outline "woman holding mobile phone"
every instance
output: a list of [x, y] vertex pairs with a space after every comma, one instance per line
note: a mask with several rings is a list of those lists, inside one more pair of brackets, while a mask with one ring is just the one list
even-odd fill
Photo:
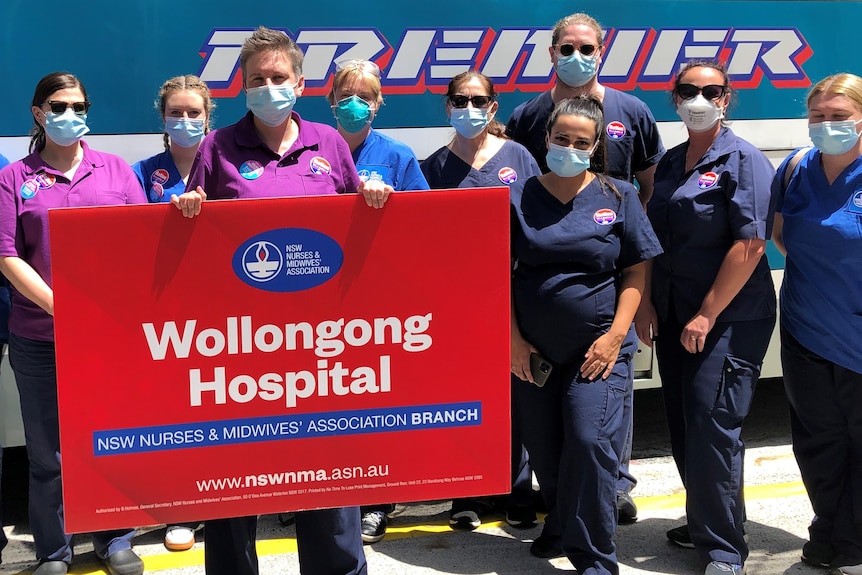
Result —
[[[513, 411], [519, 414], [523, 437], [549, 513], [542, 532], [529, 549], [533, 555], [544, 558], [566, 555], [579, 573], [612, 574], [619, 573], [614, 540], [617, 522], [616, 485], [625, 434], [621, 433], [625, 398], [631, 391], [633, 357], [638, 344], [631, 324], [645, 288], [645, 262], [662, 251], [640, 204], [636, 189], [629, 183], [604, 176], [605, 145], [602, 103], [595, 97], [587, 95], [561, 101], [552, 112], [546, 129], [547, 161], [550, 172], [511, 186], [512, 281], [512, 345]], [[553, 367], [544, 386], [539, 387], [530, 359], [540, 353]]]

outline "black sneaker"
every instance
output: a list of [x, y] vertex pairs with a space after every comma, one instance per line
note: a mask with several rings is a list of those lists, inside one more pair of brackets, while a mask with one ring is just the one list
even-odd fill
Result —
[[384, 538], [388, 525], [388, 519], [385, 513], [381, 511], [373, 511], [362, 515], [361, 524], [361, 535], [363, 543], [368, 544], [378, 542]]
[[629, 492], [622, 491], [617, 492], [616, 503], [618, 514], [618, 524], [632, 524], [636, 522], [638, 513], [637, 507], [632, 498]]
[[542, 534], [534, 540], [530, 547], [530, 552], [533, 556], [545, 559], [549, 559], [563, 556], [563, 554], [559, 537], [548, 536], [544, 534]]
[[669, 541], [678, 546], [689, 549], [694, 549], [695, 547], [690, 536], [687, 524], [685, 524], [667, 531], [666, 535]]
[[808, 541], [803, 545], [801, 559], [805, 563], [817, 567], [829, 567], [832, 561], [835, 557], [835, 553], [831, 545], [813, 541]]
[[493, 513], [493, 506], [483, 501], [472, 499], [455, 499], [452, 503], [452, 507], [450, 511], [449, 524], [452, 529], [473, 531], [481, 525], [481, 517], [488, 514]]
[[511, 526], [518, 529], [529, 529], [537, 525], [537, 518], [536, 513], [530, 505], [511, 505], [507, 508], [505, 520]]

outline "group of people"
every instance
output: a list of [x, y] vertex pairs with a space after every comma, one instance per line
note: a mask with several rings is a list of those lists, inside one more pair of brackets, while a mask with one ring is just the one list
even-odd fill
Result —
[[[410, 148], [370, 128], [382, 102], [380, 71], [372, 61], [339, 62], [329, 97], [337, 128], [304, 120], [292, 109], [304, 90], [301, 49], [284, 33], [260, 27], [245, 41], [239, 57], [248, 113], [236, 123], [210, 133], [213, 105], [205, 84], [192, 75], [170, 79], [162, 88], [158, 105], [165, 124], [165, 151], [130, 168], [119, 158], [90, 149], [84, 141], [89, 100], [83, 85], [72, 74], [52, 73], [37, 84], [32, 103], [34, 126], [30, 155], [0, 171], [0, 270], [13, 286], [9, 336], [10, 358], [20, 392], [30, 466], [30, 518], [41, 575], [66, 574], [73, 552], [63, 524], [47, 212], [48, 208], [170, 201], [188, 218], [199, 216], [206, 200], [360, 192], [370, 208], [382, 208], [394, 191], [508, 185], [511, 199], [511, 292], [512, 491], [504, 501], [507, 521], [516, 528], [536, 525], [531, 476], [535, 471], [547, 516], [529, 552], [543, 558], [565, 555], [582, 575], [618, 574], [615, 534], [618, 523], [637, 520], [630, 470], [634, 357], [638, 338], [657, 351], [674, 457], [687, 492], [686, 523], [667, 532], [670, 542], [699, 551], [707, 575], [742, 575], [747, 556], [741, 434], [776, 317], [774, 289], [764, 251], [770, 237], [788, 258], [781, 300], [782, 359], [791, 412], [794, 449], [815, 513], [802, 561], [862, 575], [862, 352], [862, 270], [854, 256], [862, 245], [862, 78], [842, 73], [822, 80], [808, 93], [807, 106], [812, 147], [791, 155], [776, 173], [766, 156], [727, 127], [727, 112], [734, 95], [726, 69], [716, 61], [691, 61], [677, 73], [670, 96], [688, 132], [687, 141], [665, 152], [650, 108], [635, 97], [599, 84], [597, 74], [604, 50], [602, 27], [587, 14], [572, 14], [555, 24], [549, 54], [556, 73], [554, 87], [517, 108], [506, 126], [495, 119], [500, 105], [492, 80], [475, 70], [461, 73], [449, 82], [444, 109], [455, 132], [451, 141], [420, 164]], [[368, 572], [362, 545], [382, 539], [394, 504], [297, 512], [295, 518], [301, 572], [351, 575]], [[205, 568], [210, 575], [257, 575], [256, 516], [205, 521]], [[144, 564], [131, 548], [132, 529], [93, 534], [96, 551], [111, 574], [138, 575]], [[449, 521], [454, 528], [475, 529], [496, 500], [454, 500]], [[169, 526], [166, 542], [179, 550], [194, 542], [194, 525]], [[551, 365], [550, 376], [539, 387], [530, 368], [533, 354]], [[308, 178], [311, 162], [321, 157], [330, 168]]]

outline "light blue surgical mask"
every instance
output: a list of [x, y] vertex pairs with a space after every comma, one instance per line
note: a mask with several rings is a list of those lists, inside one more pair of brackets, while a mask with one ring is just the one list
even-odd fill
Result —
[[333, 109], [334, 115], [338, 122], [344, 130], [350, 133], [356, 133], [362, 130], [365, 126], [371, 122], [372, 107], [369, 103], [355, 95], [352, 95], [337, 102]]
[[281, 125], [290, 115], [296, 100], [294, 89], [295, 85], [283, 84], [276, 85], [272, 84], [246, 89], [246, 100], [247, 108], [262, 122], [267, 126], [274, 127]]
[[809, 136], [812, 142], [818, 150], [827, 155], [839, 155], [850, 151], [856, 144], [859, 139], [860, 135], [856, 130], [856, 126], [862, 119], [861, 120], [827, 121], [813, 124], [809, 124]]
[[575, 177], [582, 173], [590, 167], [591, 156], [593, 150], [582, 150], [574, 148], [560, 146], [556, 144], [550, 143], [546, 158], [546, 162], [550, 170], [558, 176], [566, 178]]
[[203, 138], [205, 133], [205, 120], [201, 118], [169, 117], [165, 117], [165, 131], [169, 136], [172, 143], [184, 148], [190, 148], [198, 145]]
[[458, 134], [467, 139], [472, 139], [477, 137], [485, 128], [488, 124], [490, 120], [488, 113], [488, 108], [477, 108], [469, 106], [465, 108], [452, 108], [450, 112], [450, 125], [455, 129]]
[[559, 78], [567, 85], [573, 87], [579, 87], [588, 83], [596, 74], [598, 58], [596, 53], [588, 57], [582, 55], [579, 50], [575, 50], [572, 55], [567, 57], [559, 56], [556, 63], [556, 72]]
[[49, 111], [45, 115], [45, 130], [47, 137], [60, 146], [69, 146], [76, 143], [86, 134], [90, 131], [86, 123], [87, 119], [87, 114], [79, 115], [75, 113], [70, 105], [63, 114], [55, 114]]

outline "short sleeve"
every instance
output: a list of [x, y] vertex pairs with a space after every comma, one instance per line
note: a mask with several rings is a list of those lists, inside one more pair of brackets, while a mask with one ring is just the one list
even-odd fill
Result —
[[624, 212], [624, 230], [620, 245], [620, 254], [618, 265], [620, 269], [627, 268], [660, 255], [663, 251], [659, 242], [642, 206], [636, 189], [630, 184], [620, 181], [614, 181], [615, 185], [622, 194], [621, 207]]
[[409, 190], [429, 190], [430, 187], [421, 170], [417, 159], [412, 155], [407, 158], [407, 162], [404, 171], [402, 183], [398, 191]]
[[729, 190], [729, 216], [731, 233], [734, 239], [753, 239], [768, 240], [771, 232], [775, 204], [772, 200], [773, 186], [775, 171], [771, 163], [762, 152], [752, 147], [744, 147], [739, 150], [735, 189]]

